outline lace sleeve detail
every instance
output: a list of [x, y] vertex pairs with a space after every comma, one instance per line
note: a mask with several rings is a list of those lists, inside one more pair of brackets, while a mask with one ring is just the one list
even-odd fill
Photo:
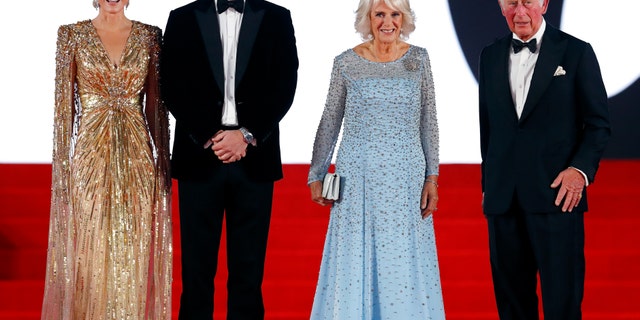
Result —
[[63, 319], [69, 316], [66, 312], [73, 309], [72, 303], [75, 290], [75, 271], [73, 258], [75, 249], [72, 241], [75, 237], [75, 228], [72, 210], [70, 203], [69, 186], [71, 151], [73, 142], [75, 81], [75, 53], [76, 47], [73, 27], [69, 25], [59, 27], [56, 52], [54, 122], [52, 166], [52, 188], [50, 214], [49, 234], [45, 288], [42, 315], [43, 319]]
[[333, 65], [330, 83], [325, 106], [321, 119], [316, 132], [310, 169], [308, 177], [308, 183], [316, 181], [322, 180], [330, 165], [341, 128], [344, 113], [346, 98], [346, 88], [344, 79], [342, 75], [339, 57], [336, 58]]
[[424, 55], [423, 60], [423, 75], [421, 89], [421, 123], [420, 125], [422, 146], [427, 166], [425, 176], [432, 175], [438, 175], [439, 171], [439, 130], [437, 116], [435, 93], [434, 84], [428, 53], [424, 48]]

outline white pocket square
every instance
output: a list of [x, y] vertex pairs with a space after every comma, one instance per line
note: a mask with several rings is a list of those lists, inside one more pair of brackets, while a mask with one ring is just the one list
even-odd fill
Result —
[[564, 70], [562, 66], [558, 66], [554, 73], [554, 77], [557, 76], [561, 76], [566, 75], [566, 71]]

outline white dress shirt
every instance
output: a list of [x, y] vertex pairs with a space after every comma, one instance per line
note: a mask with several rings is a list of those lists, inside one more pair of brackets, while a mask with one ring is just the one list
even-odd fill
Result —
[[[516, 108], [517, 115], [519, 120], [522, 113], [526, 100], [530, 86], [535, 66], [539, 55], [542, 37], [546, 28], [546, 23], [543, 19], [540, 29], [538, 31], [529, 41], [536, 39], [536, 52], [532, 53], [527, 47], [515, 54], [512, 48], [511, 50], [509, 63], [510, 77], [510, 84], [513, 101]], [[514, 32], [513, 38], [522, 41]]]
[[[238, 40], [243, 14], [238, 12], [234, 8], [229, 8], [222, 13], [218, 14], [219, 25], [223, 52], [223, 61], [225, 81], [224, 90], [224, 101], [222, 117], [222, 124], [228, 126], [238, 126], [238, 121], [236, 109], [235, 92], [236, 60], [237, 54]], [[217, 9], [217, 0], [215, 0], [214, 4]], [[235, 0], [238, 1], [245, 1], [243, 0]]]

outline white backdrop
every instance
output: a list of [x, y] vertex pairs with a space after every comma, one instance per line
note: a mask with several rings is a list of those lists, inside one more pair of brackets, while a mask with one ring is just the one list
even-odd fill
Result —
[[[91, 0], [71, 0], [59, 1], [23, 0], [3, 2], [0, 20], [0, 163], [48, 163], [51, 157], [56, 32], [59, 25], [93, 18], [97, 13], [91, 5]], [[271, 0], [291, 10], [296, 34], [300, 63], [298, 88], [293, 106], [281, 124], [282, 155], [284, 163], [309, 163], [316, 127], [324, 105], [333, 58], [341, 52], [361, 42], [353, 27], [354, 15], [358, 0]], [[417, 28], [408, 42], [427, 48], [430, 54], [436, 87], [436, 95], [440, 126], [441, 163], [479, 163], [477, 107], [477, 84], [460, 48], [451, 19], [447, 0], [413, 0], [412, 5], [417, 17]], [[618, 0], [611, 2], [592, 0], [565, 0], [565, 4], [562, 29], [592, 43], [599, 58], [609, 95], [614, 96], [640, 76], [640, 45], [635, 40], [638, 29], [636, 15], [640, 10], [640, 2], [633, 0]], [[164, 28], [170, 10], [187, 3], [192, 0], [132, 0], [126, 13], [129, 18]], [[621, 48], [613, 42], [627, 40], [626, 52], [615, 52], [608, 48]], [[499, 10], [497, 0], [493, 5]]]

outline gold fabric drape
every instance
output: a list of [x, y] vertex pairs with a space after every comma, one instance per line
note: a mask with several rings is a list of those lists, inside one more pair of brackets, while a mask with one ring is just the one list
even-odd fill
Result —
[[171, 223], [171, 183], [168, 170], [169, 152], [168, 114], [159, 96], [159, 66], [161, 39], [161, 29], [135, 21], [118, 65], [112, 64], [90, 20], [59, 27], [56, 58], [54, 137], [52, 172], [52, 189], [46, 279], [42, 313], [42, 319], [171, 319], [172, 236]]

